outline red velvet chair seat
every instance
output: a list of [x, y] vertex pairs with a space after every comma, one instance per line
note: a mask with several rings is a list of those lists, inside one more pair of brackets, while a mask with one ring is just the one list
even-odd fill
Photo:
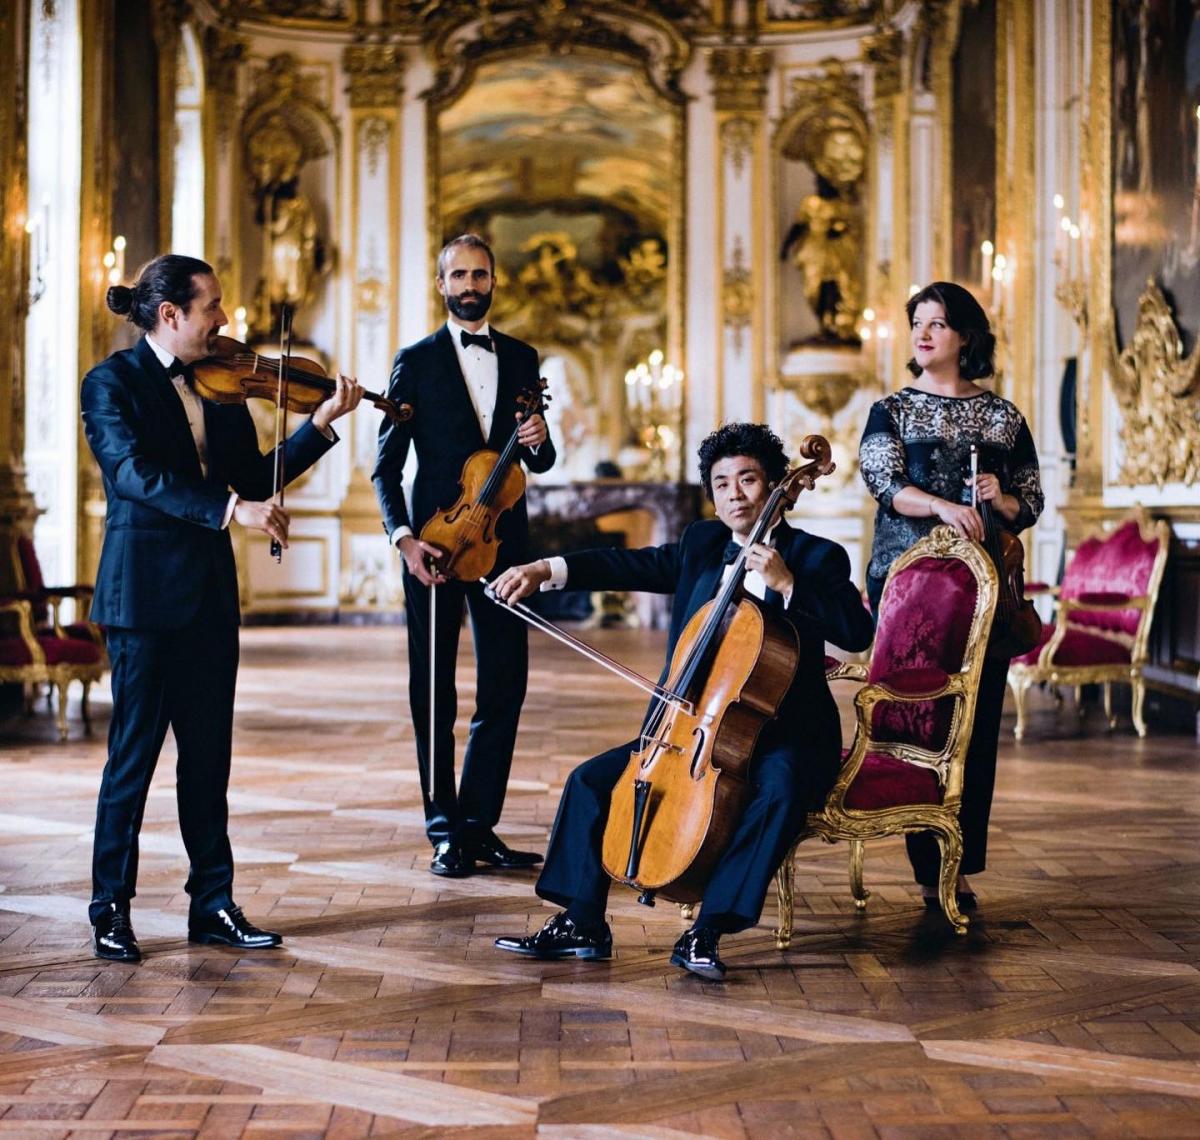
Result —
[[[38, 635], [38, 641], [46, 657], [47, 664], [51, 666], [67, 663], [74, 664], [97, 664], [101, 658], [101, 650], [93, 641], [76, 638], [62, 638]], [[21, 637], [0, 637], [0, 665], [21, 666], [30, 664], [32, 659], [25, 643]]]
[[889, 754], [869, 752], [864, 757], [861, 768], [845, 794], [844, 804], [848, 808], [859, 810], [875, 810], [915, 804], [937, 804], [941, 802], [941, 794], [936, 775], [932, 770], [906, 762]]
[[[1053, 665], [1067, 667], [1102, 665], [1125, 665], [1131, 662], [1130, 649], [1110, 638], [1086, 632], [1069, 627], [1054, 656]], [[1047, 623], [1043, 628], [1041, 643], [1038, 647], [1019, 657], [1013, 659], [1012, 665], [1036, 665], [1041, 651], [1054, 632], [1055, 626]]]

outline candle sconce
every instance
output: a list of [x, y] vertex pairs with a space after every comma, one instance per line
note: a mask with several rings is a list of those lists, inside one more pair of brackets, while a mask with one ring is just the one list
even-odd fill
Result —
[[674, 365], [666, 362], [662, 350], [655, 349], [646, 360], [625, 373], [626, 411], [628, 422], [638, 443], [648, 454], [644, 475], [648, 481], [662, 482], [676, 477], [682, 434], [683, 388], [684, 373]]
[[1053, 260], [1056, 272], [1055, 299], [1065, 308], [1077, 325], [1081, 334], [1086, 336], [1088, 324], [1087, 299], [1087, 283], [1084, 271], [1084, 239], [1087, 233], [1086, 215], [1077, 223], [1064, 212], [1065, 201], [1061, 194], [1055, 194], [1053, 201], [1058, 217], [1055, 233], [1055, 246]]
[[48, 213], [44, 205], [37, 215], [29, 217], [23, 224], [25, 262], [28, 272], [26, 298], [26, 312], [39, 302], [46, 290], [46, 281], [45, 276], [48, 257]]
[[103, 255], [102, 262], [105, 268], [108, 281], [110, 285], [116, 285], [121, 283], [125, 275], [125, 258], [126, 240], [123, 235], [117, 235], [113, 240], [111, 248]]

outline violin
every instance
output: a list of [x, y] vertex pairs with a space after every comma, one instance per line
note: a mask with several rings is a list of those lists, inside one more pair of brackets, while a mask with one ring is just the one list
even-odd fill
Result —
[[[465, 461], [460, 478], [461, 495], [451, 507], [436, 512], [422, 528], [419, 539], [438, 548], [440, 555], [427, 557], [442, 577], [470, 581], [486, 578], [495, 566], [499, 545], [495, 534], [498, 518], [522, 498], [526, 484], [525, 475], [517, 461], [519, 423], [500, 453], [486, 448], [474, 452]], [[540, 377], [538, 382], [518, 395], [516, 402], [523, 421], [542, 412], [550, 398], [546, 393], [547, 381]]]
[[988, 656], [1007, 659], [1027, 652], [1037, 646], [1041, 641], [1042, 624], [1032, 601], [1024, 597], [1024, 548], [1020, 540], [997, 522], [996, 513], [990, 502], [977, 500], [974, 485], [978, 470], [978, 451], [976, 445], [971, 445], [972, 500], [982, 517], [984, 532], [982, 545], [996, 568], [999, 579], [999, 590], [988, 649]]
[[[277, 404], [279, 397], [281, 360], [255, 352], [252, 348], [232, 338], [218, 336], [214, 353], [194, 364], [195, 388], [201, 396], [221, 404], [244, 404], [249, 398], [262, 398]], [[284, 403], [288, 411], [309, 415], [336, 390], [336, 382], [315, 361], [289, 355], [283, 374]], [[363, 397], [397, 423], [405, 422], [414, 415], [411, 405], [397, 403], [377, 393], [364, 391]]]

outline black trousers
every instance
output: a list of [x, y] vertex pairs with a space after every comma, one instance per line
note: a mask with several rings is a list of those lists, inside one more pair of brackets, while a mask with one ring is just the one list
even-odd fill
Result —
[[107, 636], [113, 703], [108, 756], [99, 791], [93, 855], [93, 891], [89, 914], [92, 921], [113, 902], [125, 907], [135, 895], [138, 867], [138, 842], [148, 791], [168, 726], [173, 730], [177, 746], [176, 787], [180, 829], [190, 865], [186, 885], [192, 915], [205, 915], [232, 904], [233, 859], [228, 834], [227, 790], [229, 781], [234, 700], [239, 654], [238, 629], [217, 604], [213, 585], [194, 620], [179, 630], [160, 631], [108, 628]]
[[[987, 839], [995, 783], [998, 743], [1008, 670], [1008, 660], [987, 658], [984, 662], [976, 702], [974, 725], [965, 761], [962, 797], [959, 815], [964, 850], [960, 873], [966, 875], [981, 873], [986, 867]], [[930, 831], [906, 834], [906, 846], [916, 882], [924, 886], [936, 887], [939, 881], [940, 867], [940, 850], [935, 836]]]
[[[409, 663], [409, 698], [423, 788], [427, 835], [434, 846], [445, 840], [469, 844], [473, 838], [491, 831], [498, 823], [503, 806], [521, 710], [526, 691], [528, 667], [527, 626], [509, 610], [485, 598], [479, 585], [450, 582], [437, 586], [436, 612], [435, 745], [436, 786], [431, 789], [429, 774], [429, 684], [430, 590], [404, 569]], [[470, 614], [477, 669], [475, 707], [470, 724], [460, 780], [456, 784], [454, 727], [458, 715], [455, 669], [464, 605]]]
[[[836, 769], [825, 757], [814, 758], [795, 733], [792, 739], [775, 722], [764, 731], [751, 768], [752, 795], [729, 846], [718, 861], [702, 898], [701, 922], [729, 934], [755, 925], [760, 917], [767, 891], [776, 871], [801, 830], [807, 812], [824, 800]], [[602, 866], [602, 841], [612, 793], [639, 742], [633, 741], [598, 755], [578, 766], [566, 781], [547, 850], [545, 863], [536, 887], [539, 896], [565, 907], [576, 901], [603, 910], [611, 881]]]

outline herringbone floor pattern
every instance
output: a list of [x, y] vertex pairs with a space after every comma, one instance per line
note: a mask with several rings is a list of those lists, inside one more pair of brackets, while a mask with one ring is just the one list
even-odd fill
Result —
[[[1200, 1136], [1200, 752], [1191, 738], [1155, 733], [1140, 743], [1125, 723], [1110, 736], [1039, 696], [1027, 742], [1015, 745], [1006, 727], [989, 871], [976, 881], [982, 906], [964, 939], [919, 906], [898, 841], [868, 848], [869, 911], [856, 915], [847, 892], [845, 847], [800, 848], [795, 943], [786, 954], [773, 949], [771, 899], [760, 928], [724, 942], [730, 977], [716, 986], [679, 974], [666, 960], [682, 923], [673, 907], [639, 908], [630, 894], [613, 895], [617, 956], [610, 964], [535, 964], [494, 952], [496, 934], [535, 929], [548, 913], [532, 893], [533, 874], [494, 873], [448, 882], [428, 874], [398, 629], [244, 630], [231, 809], [240, 901], [252, 918], [286, 933], [283, 949], [250, 955], [189, 946], [169, 743], [148, 804], [134, 922], [148, 959], [138, 967], [91, 959], [86, 919], [91, 820], [104, 751], [106, 693], [95, 700], [100, 737], [83, 739], [74, 709], [71, 742], [57, 746], [47, 714], [5, 724], [0, 774], [0, 1138], [109, 1137], [820, 1137], [824, 1138]], [[565, 773], [578, 760], [632, 734], [643, 700], [595, 667], [542, 638], [533, 643], [534, 666], [502, 835], [516, 846], [542, 847]], [[657, 672], [662, 638], [629, 632], [590, 636], [644, 672]], [[471, 708], [470, 670], [462, 660], [462, 708]]]

